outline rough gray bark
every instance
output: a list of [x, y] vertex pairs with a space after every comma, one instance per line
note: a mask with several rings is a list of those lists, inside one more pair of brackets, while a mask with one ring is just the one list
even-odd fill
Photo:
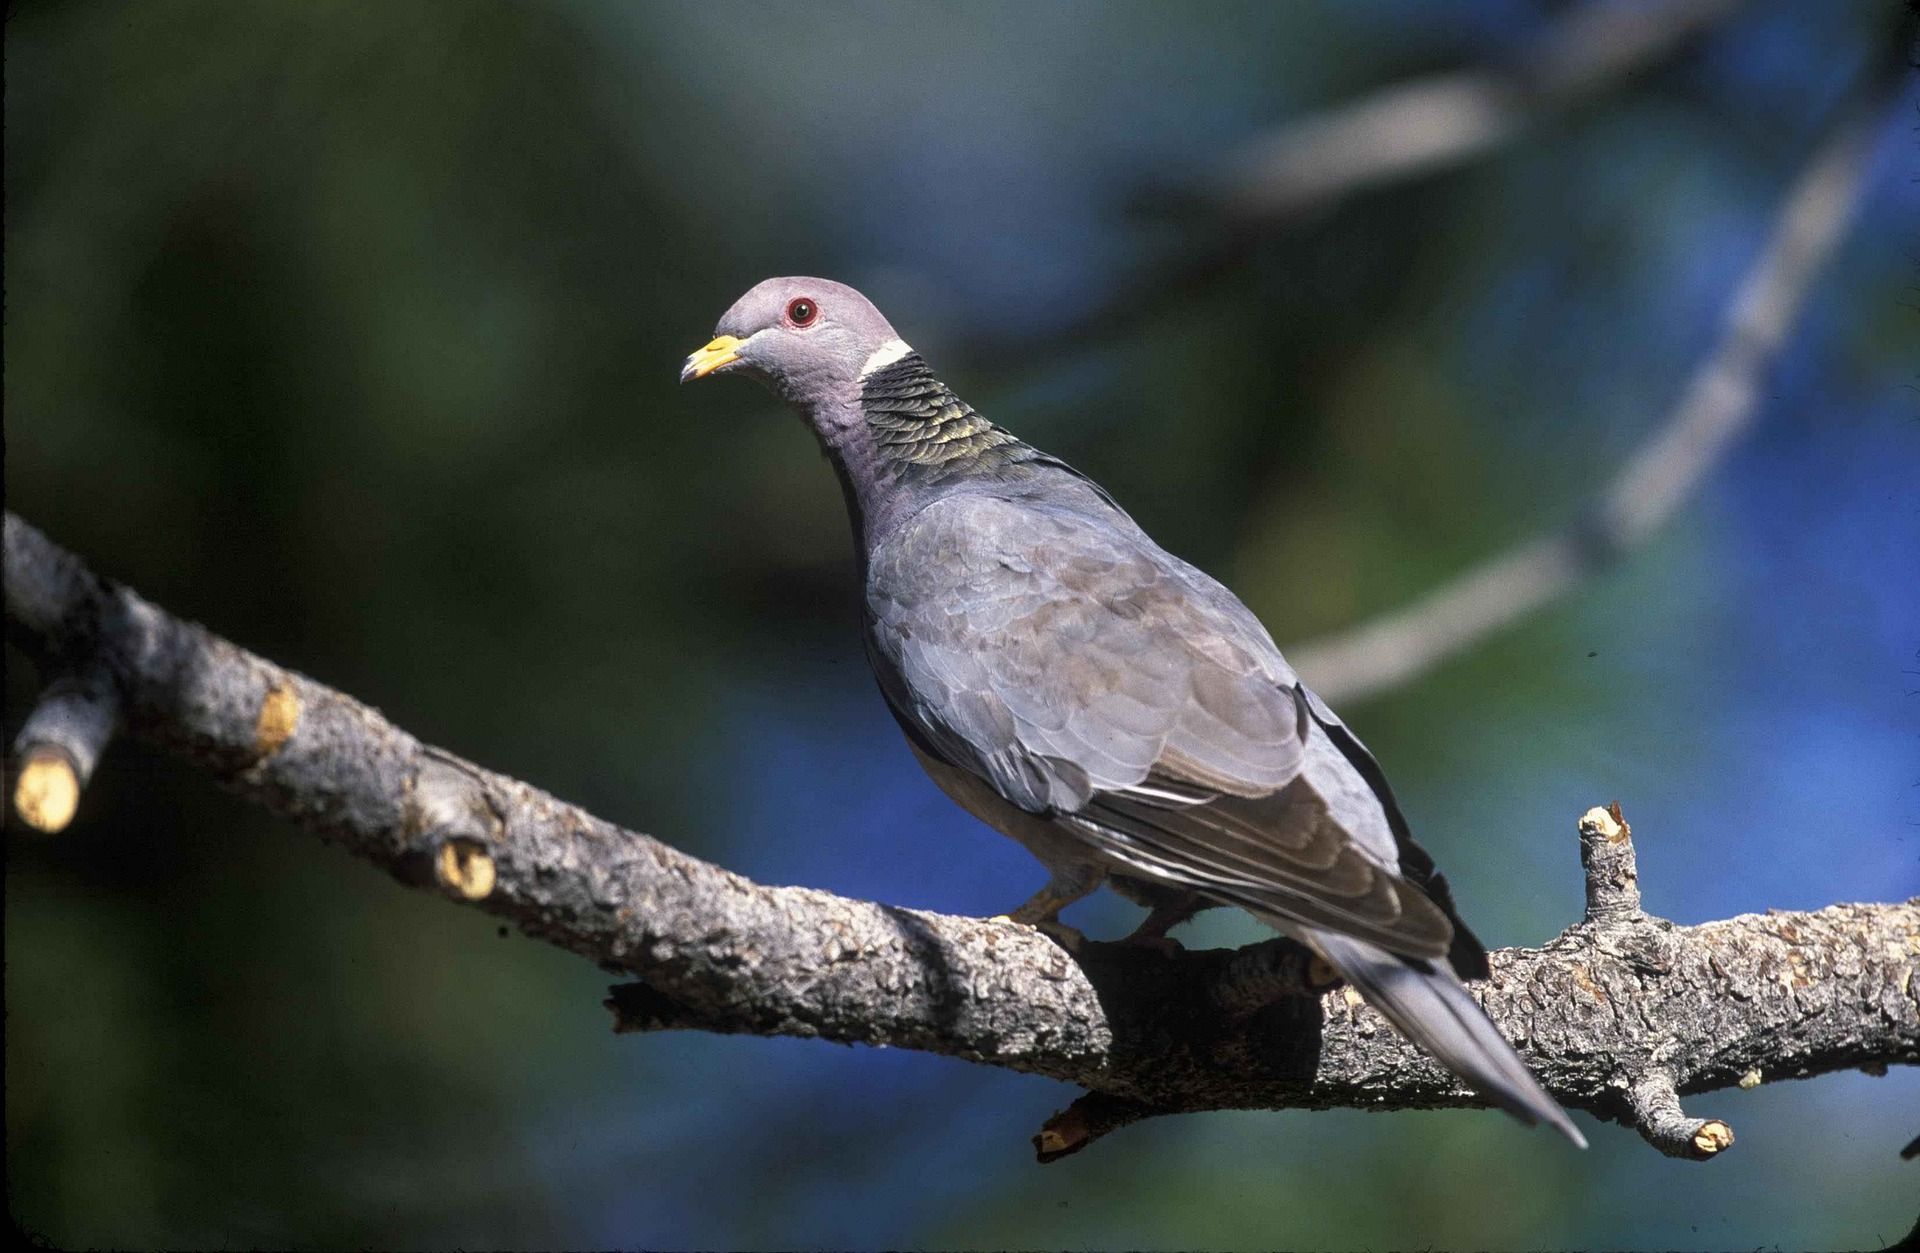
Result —
[[[362, 703], [254, 655], [107, 582], [11, 513], [5, 519], [6, 616], [14, 638], [58, 673], [80, 669], [109, 676], [127, 728], [211, 772], [223, 785], [415, 883], [430, 884], [642, 983], [616, 989], [611, 1002], [621, 1028], [783, 1034], [920, 1049], [1067, 1080], [1089, 1092], [1035, 1138], [1043, 1160], [1074, 1151], [1106, 1132], [1149, 1114], [1228, 1108], [1465, 1106], [1481, 1103], [1344, 988], [1314, 995], [1312, 968], [1285, 942], [1173, 955], [1098, 943], [1073, 956], [1030, 927], [883, 906], [804, 888], [762, 886], [417, 741]], [[1754, 915], [1683, 928], [1640, 911], [1626, 826], [1599, 809], [1581, 820], [1589, 915], [1541, 949], [1494, 952], [1492, 979], [1479, 989], [1491, 1015], [1563, 1103], [1639, 1127], [1662, 1151], [1707, 1158], [1732, 1141], [1724, 1123], [1686, 1118], [1675, 1094], [1920, 1060], [1920, 900]]]

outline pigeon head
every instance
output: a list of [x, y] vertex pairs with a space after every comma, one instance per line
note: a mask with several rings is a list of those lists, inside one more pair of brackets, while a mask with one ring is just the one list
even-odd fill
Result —
[[841, 283], [810, 277], [769, 278], [749, 290], [719, 319], [714, 340], [688, 357], [679, 376], [682, 382], [722, 373], [746, 373], [799, 407], [813, 408], [852, 396], [864, 375], [910, 351], [880, 312], [861, 293]]

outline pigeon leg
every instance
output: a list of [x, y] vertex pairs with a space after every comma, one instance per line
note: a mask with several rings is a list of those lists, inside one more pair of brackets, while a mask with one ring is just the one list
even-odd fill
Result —
[[1146, 919], [1132, 932], [1123, 939], [1122, 943], [1156, 950], [1171, 955], [1180, 952], [1183, 947], [1179, 941], [1166, 934], [1170, 929], [1185, 922], [1206, 907], [1207, 902], [1195, 894], [1187, 893], [1177, 897], [1154, 905]]
[[1013, 921], [1037, 926], [1043, 923], [1053, 923], [1062, 909], [1098, 889], [1104, 878], [1104, 871], [1091, 863], [1050, 867], [1051, 876], [1046, 884], [1027, 901], [1007, 916]]
[[1047, 883], [1027, 901], [1010, 914], [1001, 916], [1014, 922], [1032, 926], [1048, 935], [1070, 952], [1077, 952], [1086, 941], [1078, 930], [1058, 921], [1057, 916], [1062, 909], [1098, 889], [1105, 876], [1104, 870], [1094, 864], [1081, 863], [1049, 867], [1051, 875]]

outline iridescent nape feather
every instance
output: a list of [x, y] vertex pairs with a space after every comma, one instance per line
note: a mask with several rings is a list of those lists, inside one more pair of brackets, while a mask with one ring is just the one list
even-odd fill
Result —
[[897, 466], [917, 467], [938, 479], [963, 470], [975, 473], [1050, 459], [983, 417], [938, 379], [917, 353], [909, 353], [875, 370], [862, 381], [861, 408], [880, 458]]

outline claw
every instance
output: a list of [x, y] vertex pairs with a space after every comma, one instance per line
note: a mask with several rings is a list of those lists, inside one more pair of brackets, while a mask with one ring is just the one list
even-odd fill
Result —
[[1070, 954], [1078, 956], [1089, 942], [1084, 934], [1076, 928], [1055, 920], [1048, 920], [1030, 924]]
[[1071, 954], [1078, 955], [1089, 942], [1081, 931], [1054, 918], [1028, 919], [1019, 916], [1019, 910], [1012, 914], [993, 915], [988, 921], [1033, 928], [1046, 936]]

